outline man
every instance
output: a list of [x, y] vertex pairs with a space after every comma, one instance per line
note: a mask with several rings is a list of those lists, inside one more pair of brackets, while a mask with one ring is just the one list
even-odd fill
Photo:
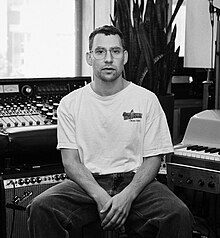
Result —
[[89, 51], [86, 55], [87, 62], [93, 69], [93, 81], [84, 87], [72, 92], [61, 100], [58, 109], [58, 144], [57, 148], [61, 150], [63, 164], [67, 175], [69, 179], [49, 189], [34, 199], [28, 208], [29, 216], [28, 220], [30, 236], [39, 238], [52, 237], [81, 237], [83, 230], [86, 226], [98, 221], [103, 230], [125, 230], [129, 237], [190, 238], [192, 233], [192, 216], [185, 204], [180, 200], [164, 185], [155, 180], [159, 169], [162, 155], [173, 152], [173, 150], [165, 115], [155, 95], [151, 92], [145, 89], [125, 80], [122, 76], [123, 69], [128, 59], [128, 53], [125, 48], [123, 36], [119, 30], [112, 26], [103, 26], [92, 32], [89, 38]]

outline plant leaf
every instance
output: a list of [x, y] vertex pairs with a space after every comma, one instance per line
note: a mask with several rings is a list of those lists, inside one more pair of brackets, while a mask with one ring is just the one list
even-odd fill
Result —
[[165, 95], [167, 92], [168, 86], [171, 81], [172, 75], [176, 65], [179, 53], [179, 47], [175, 52], [176, 24], [171, 32], [170, 30], [174, 19], [179, 9], [182, 4], [183, 0], [178, 0], [174, 13], [171, 17], [169, 24], [168, 24], [168, 9], [169, 7], [168, 0], [133, 0], [132, 4], [133, 8], [131, 9], [130, 1], [126, 0], [115, 0], [115, 7], [114, 18], [111, 18], [112, 23], [120, 29], [124, 35], [129, 55], [128, 63], [125, 66], [126, 78], [130, 81], [132, 81], [152, 91], [157, 95]]
[[185, 0], [178, 0], [178, 1], [176, 5], [175, 9], [171, 17], [167, 27], [166, 30], [166, 32], [169, 32], [172, 26], [172, 24], [181, 6], [184, 1]]

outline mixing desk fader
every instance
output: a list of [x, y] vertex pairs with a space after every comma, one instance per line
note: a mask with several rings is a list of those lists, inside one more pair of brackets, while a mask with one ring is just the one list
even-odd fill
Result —
[[91, 77], [75, 77], [71, 78], [52, 78], [30, 79], [4, 79], [0, 80], [0, 141], [5, 142], [0, 144], [0, 171], [14, 167], [32, 167], [60, 163], [60, 154], [56, 149], [57, 142], [56, 137], [57, 108], [62, 97], [74, 90], [78, 89], [91, 81]]

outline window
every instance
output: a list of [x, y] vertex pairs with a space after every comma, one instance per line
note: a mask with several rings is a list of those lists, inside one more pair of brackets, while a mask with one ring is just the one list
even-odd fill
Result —
[[75, 76], [75, 43], [75, 26], [76, 24], [74, 15], [75, 15], [75, 1], [71, 0], [0, 0], [0, 78], [9, 78], [62, 77], [70, 77]]

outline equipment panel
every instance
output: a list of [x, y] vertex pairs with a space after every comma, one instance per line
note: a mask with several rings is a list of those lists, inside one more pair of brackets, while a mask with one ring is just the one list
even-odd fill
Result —
[[75, 90], [84, 86], [91, 81], [91, 77], [74, 77], [72, 78], [62, 78], [28, 79], [5, 79], [0, 81], [0, 141], [5, 142], [0, 144], [0, 171], [8, 170], [12, 168], [32, 168], [38, 166], [54, 164], [61, 164], [60, 152], [56, 150], [57, 139], [56, 138], [57, 108], [62, 97]]
[[0, 129], [4, 129], [8, 128], [13, 127], [37, 126], [47, 124], [56, 124], [56, 110], [62, 97], [70, 92], [83, 86], [91, 81], [90, 77], [75, 77], [73, 78], [64, 78], [30, 79], [13, 79], [4, 80], [0, 81]]

